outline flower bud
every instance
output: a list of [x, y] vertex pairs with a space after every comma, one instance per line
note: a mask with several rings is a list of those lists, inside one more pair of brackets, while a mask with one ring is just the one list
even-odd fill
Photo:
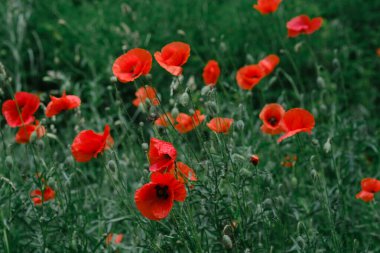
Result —
[[145, 151], [148, 150], [149, 146], [147, 143], [142, 143], [141, 145], [143, 150]]
[[239, 120], [236, 122], [236, 128], [239, 130], [244, 130], [245, 125], [244, 122], [245, 121]]
[[250, 157], [250, 161], [253, 165], [257, 166], [259, 162], [259, 158], [258, 155], [254, 154]]
[[5, 160], [5, 164], [8, 169], [11, 169], [13, 166], [13, 160], [12, 156], [7, 156]]
[[117, 165], [115, 161], [113, 160], [109, 160], [107, 164], [107, 168], [112, 172], [115, 173], [117, 170]]
[[177, 107], [174, 107], [171, 111], [171, 113], [173, 117], [174, 118], [175, 118], [179, 115], [179, 111]]
[[233, 245], [232, 240], [230, 237], [231, 236], [225, 235], [223, 235], [222, 242], [223, 246], [227, 249], [232, 249]]
[[180, 97], [179, 101], [181, 105], [185, 107], [186, 106], [188, 105], [190, 98], [189, 94], [186, 92], [184, 92]]

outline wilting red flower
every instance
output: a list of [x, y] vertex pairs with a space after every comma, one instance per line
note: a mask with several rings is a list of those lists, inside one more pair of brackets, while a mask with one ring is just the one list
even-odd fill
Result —
[[40, 103], [39, 97], [33, 94], [25, 92], [16, 92], [14, 100], [8, 100], [3, 103], [2, 108], [2, 113], [7, 122], [10, 127], [18, 127], [23, 125], [27, 125], [33, 122], [35, 118], [34, 113], [38, 110]]
[[206, 65], [203, 70], [203, 75], [202, 75], [204, 82], [206, 85], [215, 86], [219, 78], [220, 74], [220, 70], [218, 62], [214, 60], [210, 60]]
[[185, 185], [178, 180], [171, 174], [163, 174], [156, 172], [151, 175], [151, 182], [144, 185], [135, 192], [135, 202], [137, 207], [142, 214], [144, 216], [152, 220], [160, 220], [168, 216], [173, 206], [173, 202], [176, 201], [183, 202], [186, 198], [187, 194], [186, 192]]
[[263, 71], [266, 76], [273, 72], [273, 71], [278, 64], [279, 64], [280, 60], [280, 59], [277, 55], [273, 54], [271, 54], [266, 57], [259, 62], [259, 66], [261, 67]]
[[113, 73], [117, 78], [120, 82], [124, 83], [131, 82], [138, 78], [142, 75], [146, 75], [150, 72], [152, 64], [152, 56], [146, 49], [136, 48], [131, 50], [117, 58], [114, 63], [112, 69]]
[[114, 235], [113, 233], [109, 233], [106, 238], [106, 242], [105, 240], [106, 245], [108, 245], [112, 243], [116, 244], [120, 244], [123, 238], [123, 234], [116, 234]]
[[50, 187], [48, 186], [47, 185], [43, 191], [43, 192], [39, 189], [33, 190], [30, 194], [31, 198], [34, 203], [34, 205], [40, 205], [45, 202], [46, 202], [55, 198], [55, 191]]
[[176, 162], [172, 168], [167, 172], [173, 175], [182, 183], [186, 183], [188, 180], [193, 181], [197, 181], [197, 178], [195, 173], [192, 168], [191, 168], [187, 165], [184, 163], [180, 162]]
[[205, 118], [205, 115], [202, 115], [200, 111], [198, 110], [196, 110], [194, 114], [191, 116], [188, 115], [184, 113], [181, 113], [177, 116], [176, 120], [177, 124], [175, 125], [175, 129], [179, 132], [183, 134], [188, 132], [192, 130], [198, 126]]
[[281, 164], [284, 167], [289, 168], [294, 167], [295, 164], [298, 159], [297, 155], [292, 155], [294, 156], [287, 155], [284, 159]]
[[58, 114], [63, 111], [66, 110], [70, 110], [79, 107], [81, 103], [81, 101], [79, 97], [74, 95], [66, 95], [66, 93], [64, 90], [62, 97], [60, 98], [52, 96], [51, 97], [50, 96], [51, 100], [47, 106], [45, 113], [47, 117], [51, 117]]
[[35, 124], [25, 125], [20, 127], [17, 133], [15, 138], [16, 142], [21, 144], [26, 143], [28, 143], [33, 132], [36, 132], [37, 138], [41, 138], [45, 135], [46, 131], [45, 127], [39, 124], [41, 123], [37, 120], [36, 119]]
[[150, 141], [150, 145], [148, 154], [149, 156], [150, 168], [149, 166], [150, 171], [155, 172], [162, 172], [162, 173], [169, 169], [173, 166], [176, 159], [177, 153], [176, 149], [174, 147], [171, 143], [160, 140], [155, 138], [151, 138]]
[[253, 7], [254, 8], [259, 11], [262, 15], [269, 14], [275, 12], [278, 8], [282, 0], [258, 0], [257, 4], [254, 4]]
[[110, 134], [110, 129], [109, 125], [106, 125], [103, 133], [96, 133], [92, 130], [85, 130], [80, 132], [75, 138], [72, 144], [71, 149], [72, 154], [76, 161], [81, 162], [88, 162], [93, 158], [97, 158], [98, 154], [102, 153], [106, 149], [112, 148], [114, 141]]
[[171, 113], [167, 112], [169, 113], [167, 113], [160, 115], [158, 119], [156, 119], [154, 124], [157, 126], [167, 127], [171, 124], [174, 124], [174, 119], [171, 114]]
[[255, 165], [258, 165], [259, 161], [259, 159], [258, 155], [255, 154], [250, 157], [250, 161], [253, 165], [257, 166]]
[[222, 118], [216, 117], [218, 118], [213, 118], [207, 125], [211, 130], [217, 133], [227, 133], [229, 130], [234, 120], [230, 118]]
[[361, 181], [361, 189], [362, 189], [356, 196], [357, 199], [361, 199], [366, 202], [369, 202], [373, 200], [374, 198], [374, 193], [376, 193], [380, 191], [380, 181], [374, 178], [366, 178]]
[[304, 132], [311, 133], [311, 132], [315, 125], [315, 120], [313, 115], [308, 111], [304, 109], [300, 108], [294, 108], [286, 112], [283, 118], [283, 125], [285, 132], [285, 134], [279, 138], [277, 142], [279, 143], [283, 140], [301, 132]]
[[311, 34], [320, 29], [322, 25], [323, 21], [324, 20], [320, 17], [315, 18], [311, 19], [306, 15], [300, 15], [290, 20], [287, 24], [288, 33], [288, 37], [296, 37], [301, 34]]
[[282, 119], [285, 113], [285, 111], [283, 107], [279, 104], [273, 103], [269, 104], [267, 104], [262, 110], [260, 113], [259, 118], [263, 121], [263, 125], [261, 126], [261, 130], [264, 134], [265, 133], [273, 135], [282, 133], [284, 130], [282, 126]]
[[160, 52], [155, 52], [154, 56], [156, 60], [159, 64], [162, 67], [170, 73], [175, 76], [181, 75], [183, 70], [182, 66], [186, 63], [190, 55], [190, 47], [188, 44], [181, 42], [172, 42], [163, 47]]
[[141, 87], [135, 92], [136, 99], [133, 100], [133, 105], [137, 107], [141, 104], [139, 103], [145, 103], [147, 99], [149, 99], [152, 105], [156, 106], [159, 105], [159, 101], [156, 94], [157, 94], [155, 88], [147, 85], [143, 87]]
[[240, 88], [246, 90], [250, 90], [254, 88], [261, 80], [265, 75], [265, 74], [262, 68], [258, 65], [248, 65], [241, 68], [237, 71], [236, 78], [238, 84]]

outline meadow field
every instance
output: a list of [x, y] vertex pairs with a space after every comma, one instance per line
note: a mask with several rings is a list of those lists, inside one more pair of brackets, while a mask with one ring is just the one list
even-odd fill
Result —
[[294, 252], [323, 253], [380, 252], [380, 116], [380, 1], [339, 0], [0, 0], [0, 101], [2, 108], [0, 120], [0, 252], [13, 253], [42, 252], [214, 252], [273, 253]]

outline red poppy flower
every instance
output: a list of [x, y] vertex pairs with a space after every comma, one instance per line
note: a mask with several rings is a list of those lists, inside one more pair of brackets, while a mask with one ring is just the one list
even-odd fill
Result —
[[324, 20], [320, 17], [315, 18], [311, 19], [307, 16], [305, 15], [300, 15], [290, 20], [287, 24], [288, 33], [288, 37], [296, 37], [300, 35], [301, 34], [311, 34], [320, 29], [322, 25], [323, 21]]
[[51, 96], [51, 101], [47, 106], [45, 113], [47, 117], [51, 117], [58, 114], [63, 111], [66, 110], [70, 110], [79, 107], [81, 103], [81, 101], [79, 97], [74, 95], [66, 95], [66, 94], [65, 90], [61, 98], [56, 98], [58, 97]]
[[174, 119], [171, 114], [171, 113], [168, 112], [168, 113], [163, 114], [159, 116], [159, 117], [155, 122], [154, 124], [157, 126], [167, 127], [172, 124], [174, 124]]
[[138, 209], [142, 214], [144, 216], [152, 220], [160, 220], [168, 216], [173, 206], [173, 202], [176, 201], [183, 202], [186, 198], [187, 194], [186, 192], [185, 185], [179, 181], [171, 174], [163, 174], [156, 172], [151, 175], [151, 182], [144, 185], [135, 192], [135, 202]]
[[261, 80], [265, 75], [265, 74], [262, 68], [258, 65], [249, 65], [241, 68], [237, 71], [236, 78], [238, 84], [241, 89], [248, 90], [252, 90]]
[[210, 60], [206, 65], [203, 70], [203, 75], [202, 75], [204, 82], [206, 85], [215, 86], [219, 78], [220, 74], [220, 70], [218, 62], [214, 60]]
[[155, 106], [159, 105], [159, 100], [157, 97], [155, 88], [145, 85], [147, 86], [141, 87], [135, 92], [136, 99], [133, 100], [133, 105], [137, 107], [141, 104], [139, 103], [145, 103], [147, 99], [149, 99], [152, 105]]
[[376, 51], [377, 56], [379, 56], [380, 58], [380, 49], [379, 47]]
[[190, 180], [191, 181], [197, 181], [197, 178], [195, 173], [194, 170], [184, 163], [180, 162], [176, 162], [172, 168], [167, 172], [175, 176], [181, 183], [185, 183]]
[[108, 245], [112, 243], [116, 244], [120, 244], [123, 238], [123, 234], [116, 234], [114, 235], [113, 233], [109, 233], [107, 237], [106, 238], [106, 245]]
[[150, 146], [148, 154], [149, 155], [150, 167], [149, 166], [150, 171], [155, 172], [165, 172], [165, 170], [169, 169], [173, 166], [176, 159], [177, 153], [176, 149], [174, 147], [171, 143], [160, 140], [155, 138], [151, 138], [150, 141]]
[[75, 138], [72, 144], [71, 149], [72, 154], [76, 161], [81, 162], [88, 162], [93, 158], [97, 158], [98, 154], [103, 152], [103, 151], [112, 147], [114, 143], [113, 139], [110, 134], [110, 129], [109, 125], [106, 125], [103, 133], [96, 133], [92, 130], [85, 130], [80, 132]]
[[205, 115], [202, 115], [200, 111], [198, 110], [196, 110], [194, 114], [191, 116], [188, 115], [184, 113], [181, 113], [177, 116], [176, 120], [177, 124], [175, 125], [175, 129], [179, 132], [183, 134], [188, 132], [192, 130], [198, 126], [205, 118]]
[[213, 118], [207, 125], [211, 130], [217, 133], [227, 133], [229, 130], [234, 120], [229, 118], [222, 118], [216, 117], [218, 118]]
[[181, 75], [183, 70], [182, 66], [186, 63], [190, 55], [190, 47], [188, 44], [181, 42], [173, 42], [168, 44], [162, 48], [161, 52], [155, 52], [154, 56], [159, 65], [173, 75], [177, 76]]
[[297, 155], [292, 155], [294, 156], [287, 155], [284, 159], [281, 164], [283, 167], [290, 168], [295, 166], [296, 162], [298, 159]]
[[35, 118], [34, 113], [38, 110], [40, 103], [39, 97], [30, 93], [24, 92], [16, 92], [14, 100], [8, 100], [3, 103], [2, 108], [2, 113], [7, 122], [10, 127], [18, 127], [23, 125], [27, 125], [33, 122]]
[[250, 158], [250, 162], [254, 165], [256, 165], [254, 166], [258, 165], [259, 161], [259, 156], [254, 154], [254, 156], [253, 154]]
[[373, 200], [374, 198], [374, 193], [376, 193], [380, 191], [380, 181], [374, 178], [366, 178], [361, 181], [361, 189], [362, 189], [356, 196], [357, 199], [361, 199], [366, 202], [369, 202]]
[[268, 74], [272, 73], [275, 68], [279, 63], [280, 62], [280, 58], [276, 55], [274, 54], [270, 54], [272, 55], [269, 55], [259, 62], [259, 65], [262, 69], [265, 75], [270, 75]]
[[138, 78], [142, 75], [146, 75], [150, 72], [152, 64], [152, 56], [146, 49], [136, 48], [131, 50], [117, 58], [114, 63], [112, 69], [113, 73], [117, 78], [120, 82], [124, 83], [131, 82]]
[[45, 202], [46, 202], [55, 198], [55, 191], [50, 187], [48, 186], [47, 185], [42, 193], [40, 189], [33, 190], [30, 194], [31, 198], [34, 203], [34, 205], [40, 205]]
[[285, 134], [278, 139], [278, 143], [279, 143], [283, 140], [301, 132], [304, 132], [311, 133], [311, 132], [315, 125], [315, 120], [313, 115], [308, 111], [304, 109], [300, 108], [295, 108], [286, 112], [283, 118], [283, 125], [285, 132]]
[[257, 4], [254, 4], [253, 7], [254, 8], [259, 11], [262, 15], [269, 14], [275, 12], [278, 8], [282, 0], [258, 0]]
[[275, 135], [284, 132], [284, 130], [282, 126], [282, 119], [285, 113], [285, 111], [283, 107], [279, 104], [273, 103], [269, 104], [267, 104], [262, 110], [260, 113], [259, 118], [263, 121], [263, 125], [261, 127], [261, 131], [268, 134]]
[[36, 119], [35, 124], [25, 125], [20, 127], [17, 133], [15, 138], [16, 142], [22, 144], [24, 143], [28, 143], [33, 132], [36, 132], [37, 138], [41, 138], [45, 135], [46, 131], [45, 127], [41, 125], [40, 124], [38, 120], [37, 121]]

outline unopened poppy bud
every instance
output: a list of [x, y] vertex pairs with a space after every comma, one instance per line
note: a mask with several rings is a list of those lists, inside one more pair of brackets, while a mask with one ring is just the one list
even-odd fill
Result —
[[253, 165], [257, 166], [259, 162], [259, 158], [258, 155], [255, 154], [250, 157], [250, 161]]
[[211, 86], [204, 86], [201, 90], [201, 95], [203, 96], [207, 95], [210, 91], [211, 90]]
[[174, 118], [175, 118], [179, 115], [179, 111], [177, 107], [174, 107], [171, 111], [171, 113], [173, 117]]
[[5, 160], [5, 164], [8, 169], [12, 168], [13, 166], [13, 160], [12, 156], [7, 156]]
[[230, 237], [231, 236], [225, 235], [223, 235], [222, 242], [223, 246], [228, 249], [232, 249], [233, 245], [232, 241]]
[[322, 88], [324, 88], [326, 85], [324, 78], [320, 76], [318, 76], [317, 79], [317, 84]]
[[310, 173], [311, 173], [311, 174], [314, 179], [318, 178], [318, 172], [314, 169], [312, 169]]
[[108, 161], [107, 167], [110, 171], [114, 173], [114, 171], [115, 173], [117, 169], [117, 165], [115, 161], [113, 160], [109, 160], [111, 161]]
[[190, 98], [188, 93], [186, 92], [184, 93], [180, 96], [180, 97], [179, 101], [182, 106], [187, 106], [189, 102]]
[[175, 100], [172, 98], [169, 99], [169, 104], [172, 105], [176, 104], [175, 103]]
[[144, 122], [140, 121], [142, 122], [139, 122], [139, 126], [142, 127], [144, 126]]
[[333, 64], [335, 68], [340, 68], [340, 61], [336, 58], [334, 58], [332, 62], [332, 64]]
[[291, 180], [291, 184], [294, 188], [295, 187], [298, 185], [298, 181], [296, 177], [292, 177]]
[[223, 234], [226, 235], [232, 236], [233, 234], [233, 229], [231, 225], [226, 225], [223, 229]]
[[253, 64], [255, 61], [254, 57], [250, 54], [247, 54], [246, 57], [247, 62]]
[[319, 141], [316, 139], [312, 139], [312, 144], [316, 146], [319, 146]]
[[193, 115], [195, 112], [193, 109], [189, 109], [189, 114]]
[[244, 251], [244, 253], [251, 253], [251, 250], [248, 248], [247, 247]]
[[65, 160], [65, 166], [70, 167], [68, 168], [74, 167], [74, 160], [72, 156], [68, 156]]
[[143, 150], [145, 151], [148, 150], [149, 146], [147, 143], [142, 143], [141, 145]]
[[327, 153], [329, 153], [331, 150], [331, 141], [330, 143], [331, 138], [328, 138], [326, 142], [323, 147], [324, 151]]
[[236, 123], [236, 128], [239, 130], [244, 130], [245, 125], [243, 121], [242, 120], [238, 120]]
[[188, 80], [186, 84], [186, 85], [191, 91], [195, 91], [197, 89], [194, 76], [191, 76]]

